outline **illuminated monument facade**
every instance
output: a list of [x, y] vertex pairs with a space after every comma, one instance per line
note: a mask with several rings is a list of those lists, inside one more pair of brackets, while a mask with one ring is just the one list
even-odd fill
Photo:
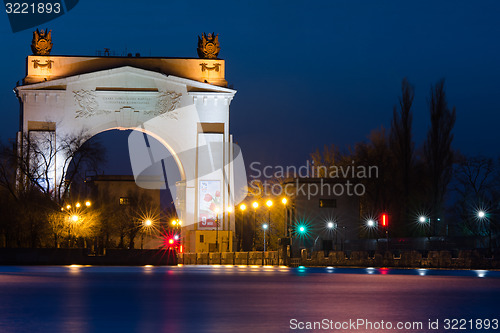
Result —
[[[168, 179], [169, 187], [176, 189], [175, 202], [177, 213], [183, 224], [183, 244], [185, 251], [201, 251], [210, 250], [200, 240], [218, 243], [220, 251], [232, 250], [234, 219], [224, 208], [235, 204], [231, 191], [234, 186], [231, 162], [233, 158], [232, 137], [229, 132], [229, 107], [236, 91], [228, 88], [225, 78], [225, 61], [216, 57], [220, 49], [216, 35], [203, 35], [198, 44], [198, 53], [204, 58], [164, 58], [132, 56], [124, 57], [55, 56], [50, 54], [51, 43], [50, 32], [43, 31], [34, 33], [32, 49], [34, 53], [26, 58], [27, 73], [21, 84], [14, 89], [21, 104], [21, 121], [18, 141], [43, 133], [50, 133], [55, 138], [80, 133], [90, 136], [113, 129], [134, 130], [135, 138], [144, 141], [142, 133], [146, 133], [158, 140], [171, 154], [181, 179]], [[151, 152], [148, 145], [133, 147], [132, 135], [128, 138], [134, 176], [140, 186], [157, 188], [158, 182], [148, 183], [138, 175], [149, 165], [162, 165], [161, 160], [164, 156], [155, 156], [155, 152]], [[62, 174], [62, 157], [56, 160], [52, 168], [54, 187], [65, 186], [58, 176]], [[159, 183], [164, 189], [168, 174]], [[207, 172], [206, 164], [213, 166]]]

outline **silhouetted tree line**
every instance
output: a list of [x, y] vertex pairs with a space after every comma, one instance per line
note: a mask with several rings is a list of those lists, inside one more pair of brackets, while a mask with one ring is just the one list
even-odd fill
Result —
[[[465, 156], [452, 148], [453, 136], [453, 129], [456, 119], [456, 109], [448, 106], [443, 79], [431, 87], [428, 103], [430, 124], [425, 141], [421, 146], [415, 146], [412, 129], [414, 88], [405, 78], [401, 85], [401, 94], [398, 105], [394, 107], [391, 128], [387, 130], [382, 127], [371, 132], [367, 141], [361, 142], [343, 151], [334, 145], [324, 147], [323, 152], [318, 150], [310, 155], [316, 166], [347, 166], [352, 164], [369, 166], [376, 165], [379, 169], [379, 178], [355, 180], [363, 182], [366, 188], [366, 193], [361, 199], [361, 216], [378, 216], [383, 212], [387, 212], [391, 219], [391, 235], [403, 237], [407, 236], [484, 235], [491, 227], [495, 235], [497, 228], [497, 218], [500, 206], [500, 158], [496, 161], [491, 158], [476, 156]], [[419, 216], [426, 216], [430, 221], [431, 230], [427, 230], [418, 223]], [[478, 219], [477, 212], [482, 209], [486, 212], [486, 218]]]

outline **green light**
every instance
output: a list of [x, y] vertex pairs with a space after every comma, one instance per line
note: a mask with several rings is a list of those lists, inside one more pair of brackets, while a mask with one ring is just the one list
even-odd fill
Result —
[[307, 220], [300, 220], [302, 221], [297, 221], [293, 228], [295, 237], [301, 238], [307, 238], [311, 236], [310, 234], [313, 228]]

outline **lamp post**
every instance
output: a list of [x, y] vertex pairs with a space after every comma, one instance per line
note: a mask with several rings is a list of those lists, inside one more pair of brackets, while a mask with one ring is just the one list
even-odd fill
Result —
[[[91, 201], [87, 200], [84, 202], [85, 207], [82, 207], [82, 204], [80, 202], [76, 202], [73, 207], [71, 204], [66, 204], [66, 206], [60, 208], [61, 212], [67, 211], [69, 224], [68, 233], [68, 247], [71, 247], [71, 243], [72, 239], [71, 230], [73, 227], [73, 225], [80, 221], [85, 221], [86, 217], [81, 215], [84, 215], [82, 208], [88, 208], [92, 205]], [[86, 246], [86, 241], [84, 238], [85, 248]]]
[[263, 234], [264, 246], [264, 252], [266, 252], [266, 231], [268, 228], [268, 224], [263, 224], [262, 226], [263, 230]]
[[79, 216], [75, 214], [72, 215], [68, 217], [70, 222], [68, 232], [69, 241], [68, 247], [72, 248], [71, 247], [71, 239], [72, 241], [71, 229], [74, 223], [78, 222], [79, 218]]
[[[329, 231], [330, 236], [333, 230], [335, 233], [335, 251], [337, 251], [337, 236], [336, 223], [331, 221], [329, 221], [326, 226]], [[333, 242], [333, 239], [332, 240]]]
[[[491, 242], [492, 237], [491, 230], [491, 221], [487, 221], [489, 222], [488, 238], [489, 236], [488, 245], [489, 253], [491, 256], [492, 250], [492, 246]], [[477, 216], [480, 222], [482, 223], [484, 219], [488, 219], [484, 210], [480, 210], [477, 212]]]
[[230, 228], [231, 228], [230, 224], [231, 218], [230, 220], [230, 215], [233, 210], [233, 207], [229, 205], [227, 208], [228, 217], [227, 230], [227, 252], [229, 252], [230, 239], [229, 238], [230, 232]]
[[288, 237], [288, 225], [287, 212], [288, 214], [287, 205], [287, 198], [285, 197], [283, 197], [281, 201], [284, 206], [284, 236], [285, 238]]
[[418, 221], [421, 225], [427, 224], [427, 230], [428, 237], [430, 240], [431, 233], [430, 218], [425, 217], [427, 216], [421, 215], [423, 216], [419, 216]]
[[215, 242], [216, 246], [216, 252], [219, 252], [218, 239], [218, 231], [219, 223], [218, 219], [219, 209], [218, 207], [215, 208], [216, 218], [216, 244]]
[[147, 219], [142, 222], [141, 235], [141, 250], [143, 250], [143, 244], [144, 234], [145, 230], [151, 227], [152, 225], [153, 224], [151, 219]]
[[266, 204], [268, 208], [268, 226], [270, 229], [271, 221], [271, 208], [273, 204], [273, 201], [272, 200], [268, 200], [267, 199]]
[[254, 209], [254, 218], [253, 235], [253, 251], [255, 251], [256, 247], [255, 248], [256, 238], [256, 211], [259, 205], [255, 200], [252, 204], [252, 206]]
[[241, 221], [241, 225], [239, 239], [239, 250], [242, 251], [242, 245], [243, 233], [244, 221], [245, 223], [244, 217], [245, 217], [244, 213], [246, 209], [247, 208], [245, 204], [242, 204], [238, 207], [240, 208], [242, 220]]

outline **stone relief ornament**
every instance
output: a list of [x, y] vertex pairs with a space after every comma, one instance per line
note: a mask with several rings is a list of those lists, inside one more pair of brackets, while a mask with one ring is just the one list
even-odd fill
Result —
[[181, 94], [174, 91], [160, 91], [155, 99], [157, 100], [154, 106], [142, 105], [133, 105], [138, 102], [133, 99], [128, 99], [121, 97], [111, 97], [112, 101], [111, 102], [102, 100], [110, 97], [100, 95], [98, 96], [95, 90], [80, 89], [72, 92], [75, 100], [75, 104], [79, 106], [79, 110], [76, 110], [75, 118], [87, 118], [100, 115], [109, 114], [113, 112], [120, 111], [126, 107], [135, 109], [135, 110], [144, 112], [145, 115], [157, 116], [162, 115], [168, 118], [177, 119], [178, 114], [176, 110], [180, 102]]
[[205, 59], [216, 59], [220, 51], [220, 45], [218, 40], [218, 36], [214, 33], [206, 35], [204, 32], [201, 37], [201, 39], [198, 35], [198, 46], [197, 51], [200, 58]]
[[97, 100], [96, 95], [94, 90], [88, 90], [83, 89], [79, 90], [73, 91], [75, 102], [79, 105], [81, 109], [76, 111], [76, 115], [75, 118], [87, 118], [98, 114], [109, 113], [109, 111], [99, 111], [98, 108], [99, 106]]
[[219, 72], [220, 67], [220, 63], [215, 63], [214, 66], [210, 67], [209, 67], [207, 63], [201, 63], [200, 66], [201, 66], [201, 70], [202, 72], [207, 71], [212, 71]]
[[55, 61], [49, 60], [48, 60], [43, 64], [40, 63], [40, 60], [36, 59], [31, 61], [33, 62], [33, 66], [35, 69], [39, 67], [42, 68], [46, 68], [51, 69], [52, 67], [52, 63]]
[[160, 91], [158, 97], [156, 105], [155, 110], [150, 111], [146, 111], [145, 114], [154, 116], [163, 115], [166, 117], [173, 119], [177, 119], [178, 113], [176, 110], [180, 101], [182, 94], [174, 91]]
[[50, 55], [51, 49], [53, 45], [51, 39], [51, 31], [43, 30], [43, 28], [40, 32], [37, 28], [37, 30], [33, 32], [33, 37], [31, 47], [34, 56], [35, 55], [43, 56], [46, 55]]

